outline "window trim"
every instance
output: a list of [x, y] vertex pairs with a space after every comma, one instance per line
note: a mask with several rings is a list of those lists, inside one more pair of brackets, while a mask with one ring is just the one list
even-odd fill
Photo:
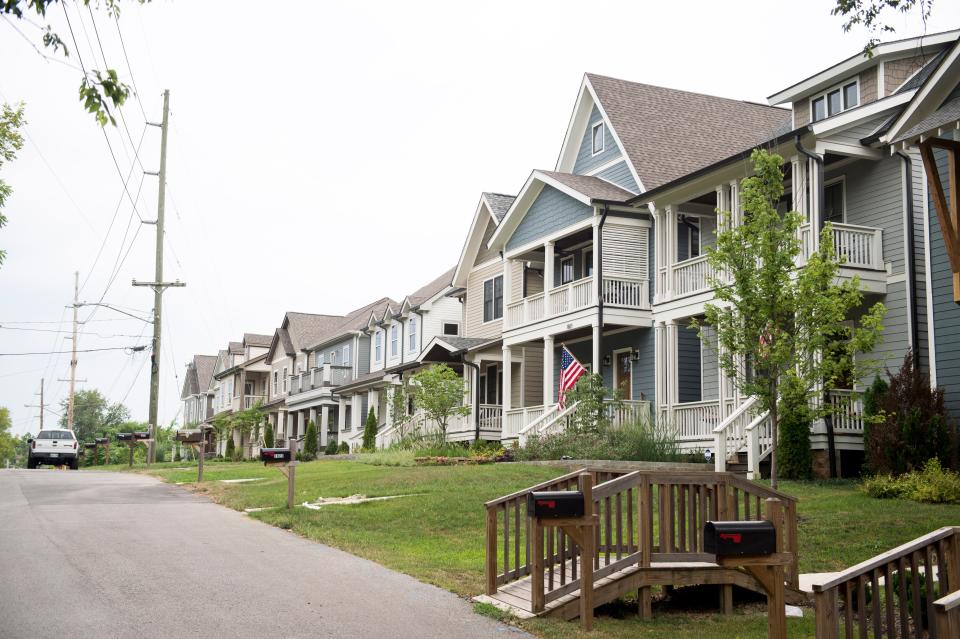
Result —
[[417, 335], [418, 326], [416, 317], [411, 315], [407, 321], [407, 330], [408, 352], [415, 352], [417, 348], [418, 334]]
[[[443, 321], [441, 328], [443, 336], [459, 336], [461, 327], [459, 321]], [[454, 335], [446, 332], [446, 326], [456, 326], [457, 331]]]
[[377, 363], [382, 361], [381, 356], [383, 354], [381, 350], [383, 345], [383, 331], [378, 329], [374, 334], [374, 362]]
[[[605, 122], [601, 119], [591, 125], [591, 158], [604, 152], [605, 148]], [[596, 134], [598, 127], [600, 130], [600, 146], [597, 150], [596, 143]]]
[[[809, 120], [810, 123], [820, 122], [862, 105], [862, 99], [860, 87], [859, 76], [854, 76], [815, 94], [808, 98]], [[831, 115], [829, 112], [829, 104], [827, 96], [835, 91], [840, 91], [841, 108], [839, 112]], [[847, 106], [844, 88], [853, 83], [856, 87], [857, 104], [851, 106]], [[822, 98], [824, 102], [824, 109], [825, 117], [819, 120], [814, 120], [814, 110], [813, 106], [814, 102]]]
[[399, 341], [399, 332], [398, 327], [396, 323], [391, 323], [390, 330], [390, 357], [393, 358], [398, 355]]
[[[588, 268], [592, 270], [593, 268], [593, 255], [594, 247], [590, 245], [581, 249], [581, 270], [583, 278], [590, 277], [594, 274], [593, 273], [587, 274]], [[587, 259], [588, 253], [591, 258]]]
[[289, 376], [288, 372], [289, 368], [285, 366], [283, 369], [283, 383], [282, 387], [283, 389], [282, 393], [288, 393], [288, 382]]
[[[503, 317], [504, 296], [503, 283], [503, 273], [484, 280], [482, 284], [483, 297], [482, 306], [482, 324], [488, 324], [497, 321], [501, 321]], [[486, 284], [491, 281], [491, 319], [487, 319], [486, 314]], [[496, 279], [500, 280], [501, 298], [501, 309], [500, 316], [496, 315]]]

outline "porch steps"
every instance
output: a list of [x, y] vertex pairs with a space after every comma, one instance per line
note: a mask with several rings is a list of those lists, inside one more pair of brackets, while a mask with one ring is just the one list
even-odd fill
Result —
[[[734, 458], [729, 458], [726, 467], [726, 471], [740, 475], [745, 477], [749, 471], [747, 451], [739, 451]], [[770, 472], [770, 459], [768, 457], [760, 462], [760, 473], [762, 478], [769, 478]]]

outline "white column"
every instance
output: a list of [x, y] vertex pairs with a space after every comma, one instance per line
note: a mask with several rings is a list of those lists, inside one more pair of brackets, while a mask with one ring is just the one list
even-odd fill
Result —
[[309, 410], [308, 421], [312, 422], [319, 427], [317, 423], [317, 409], [315, 408], [310, 408]]
[[600, 349], [601, 333], [601, 327], [595, 320], [592, 326], [592, 373], [597, 374], [602, 374], [602, 366]]
[[352, 397], [351, 422], [350, 426], [354, 433], [359, 429], [363, 419], [366, 417], [362, 413], [362, 398], [358, 393]]
[[659, 322], [655, 327], [655, 414], [659, 416], [667, 407], [666, 391], [667, 385], [666, 332], [665, 323]]
[[[381, 417], [379, 404], [380, 394], [378, 390], [371, 390], [368, 399], [368, 414], [371, 407], [372, 407], [379, 423]], [[361, 423], [364, 424], [367, 416], [365, 414]]]
[[593, 279], [592, 289], [593, 297], [593, 304], [599, 303], [600, 295], [602, 289], [601, 286], [602, 273], [600, 272], [598, 252], [597, 248], [600, 244], [600, 235], [601, 231], [599, 226], [600, 218], [596, 216], [593, 219], [592, 231], [593, 247], [592, 255]]
[[340, 436], [342, 441], [342, 434], [346, 426], [346, 416], [347, 398], [341, 395], [339, 398], [339, 403], [338, 418], [337, 431]]
[[672, 297], [674, 288], [673, 275], [673, 266], [677, 261], [678, 256], [677, 249], [677, 230], [678, 218], [676, 206], [670, 205], [665, 208], [664, 223], [664, 232], [666, 269], [665, 288], [663, 300]]
[[676, 320], [669, 320], [666, 325], [667, 376], [667, 380], [666, 393], [665, 397], [668, 405], [672, 407], [678, 401], [678, 354], [677, 331], [678, 325]]
[[286, 438], [288, 441], [292, 437], [294, 432], [294, 428], [295, 412], [290, 410], [287, 414], [287, 421]]
[[[545, 255], [544, 262], [544, 291], [549, 292], [554, 286], [554, 251], [555, 245], [553, 241], [549, 241], [544, 243], [544, 251]], [[546, 295], [545, 304], [549, 304], [549, 295]], [[546, 312], [549, 316], [549, 306], [545, 306]]]
[[385, 403], [385, 414], [384, 423], [388, 428], [392, 421], [392, 406], [391, 395], [396, 388], [392, 386], [384, 389]]
[[318, 426], [319, 430], [320, 446], [324, 448], [327, 444], [327, 436], [329, 425], [329, 405], [323, 405], [321, 409], [321, 422]]
[[511, 302], [515, 301], [512, 294], [513, 269], [512, 268], [513, 262], [510, 258], [503, 257], [503, 295], [504, 313], [506, 313], [506, 308]]
[[816, 252], [819, 248], [820, 240], [819, 233], [820, 205], [819, 198], [820, 186], [819, 177], [816, 163], [811, 159], [807, 159], [807, 181], [809, 185], [809, 200], [808, 202], [811, 244], [810, 248], [811, 252]]
[[730, 208], [732, 219], [732, 224], [736, 226], [740, 225], [742, 221], [742, 217], [740, 208], [739, 185], [739, 180], [734, 180], [729, 183], [730, 189]]
[[509, 346], [502, 346], [502, 353], [503, 377], [503, 386], [502, 409], [504, 413], [511, 410], [512, 390], [512, 354]]
[[544, 336], [544, 343], [543, 368], [543, 405], [548, 406], [554, 404], [554, 336]]

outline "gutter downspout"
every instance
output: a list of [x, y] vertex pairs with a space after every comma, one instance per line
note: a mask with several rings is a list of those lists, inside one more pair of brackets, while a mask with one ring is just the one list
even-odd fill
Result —
[[[795, 137], [795, 147], [799, 153], [815, 162], [817, 169], [817, 190], [816, 196], [818, 215], [816, 231], [818, 237], [824, 226], [824, 179], [823, 158], [802, 146], [801, 136], [798, 132]], [[833, 416], [828, 413], [823, 417], [827, 433], [827, 437], [830, 478], [837, 477], [836, 443]], [[823, 401], [826, 406], [829, 402], [828, 390], [823, 388]]]
[[[474, 415], [475, 425], [475, 441], [480, 441], [479, 404], [479, 386], [480, 368], [478, 364], [466, 361], [466, 353], [461, 353], [461, 361], [464, 366], [472, 368], [475, 372], [474, 378], [475, 380], [473, 392]], [[503, 415], [501, 415], [501, 429], [502, 425]]]
[[604, 314], [603, 283], [602, 273], [603, 269], [603, 243], [602, 238], [603, 228], [609, 212], [609, 205], [605, 203], [598, 227], [596, 252], [597, 254], [598, 272], [593, 274], [597, 279], [598, 287], [597, 303], [598, 341], [597, 350], [600, 354], [601, 370], [592, 372], [602, 374], [603, 348], [602, 350]]
[[902, 159], [906, 173], [905, 184], [906, 197], [905, 218], [905, 246], [906, 268], [908, 291], [908, 310], [911, 326], [909, 333], [911, 355], [915, 366], [919, 369], [920, 365], [918, 314], [916, 297], [917, 283], [915, 253], [915, 237], [913, 187], [912, 181], [913, 169], [912, 157], [901, 151], [896, 151], [897, 155]]

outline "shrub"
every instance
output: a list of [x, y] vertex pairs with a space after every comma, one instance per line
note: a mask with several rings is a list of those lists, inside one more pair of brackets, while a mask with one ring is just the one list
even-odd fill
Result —
[[376, 437], [378, 429], [377, 418], [372, 407], [371, 407], [366, 418], [363, 435], [362, 444], [362, 451], [373, 451], [376, 447]]
[[175, 453], [173, 459], [174, 462], [178, 462], [181, 461], [181, 451], [179, 445], [175, 448]]
[[622, 392], [618, 389], [611, 390], [604, 385], [602, 374], [585, 374], [578, 379], [575, 385], [566, 395], [566, 406], [576, 405], [571, 418], [573, 429], [582, 432], [598, 432], [610, 425], [609, 414], [605, 400], [610, 396], [614, 410], [618, 409], [622, 404]]
[[900, 476], [880, 475], [866, 479], [862, 489], [869, 495], [876, 498], [900, 498], [924, 503], [953, 504], [960, 503], [960, 474], [943, 468], [937, 458], [932, 458], [924, 466], [922, 470], [910, 472]]
[[330, 439], [324, 451], [325, 455], [336, 455], [338, 451], [338, 446], [336, 440]]
[[339, 444], [337, 448], [337, 454], [349, 454], [350, 450], [349, 445], [344, 441]]
[[689, 458], [680, 452], [675, 442], [665, 429], [658, 428], [647, 419], [623, 424], [618, 427], [604, 426], [594, 432], [579, 432], [573, 429], [543, 436], [533, 436], [528, 439], [525, 446], [513, 452], [518, 460], [555, 460], [565, 457], [579, 459], [648, 461], [681, 461]]
[[393, 449], [385, 450], [367, 453], [360, 456], [358, 461], [366, 464], [382, 466], [407, 467], [416, 465], [415, 459], [418, 455], [411, 450]]
[[226, 449], [225, 450], [224, 458], [230, 460], [234, 459], [235, 453], [235, 443], [232, 435], [227, 437]]
[[308, 422], [303, 451], [303, 456], [304, 460], [309, 461], [317, 458], [318, 443], [317, 428], [315, 422], [311, 420]]
[[265, 448], [274, 448], [274, 432], [272, 426], [268, 423], [267, 423], [264, 430], [264, 437], [263, 439]]
[[930, 459], [937, 458], [944, 467], [956, 468], [956, 430], [948, 427], [948, 417], [944, 404], [943, 389], [931, 388], [929, 377], [914, 367], [913, 355], [908, 352], [898, 373], [890, 377], [889, 387], [885, 389], [876, 379], [869, 392], [869, 410], [872, 415], [869, 419], [864, 443], [867, 466], [871, 473], [898, 475], [920, 468]]
[[810, 479], [812, 475], [812, 452], [810, 446], [810, 433], [813, 417], [805, 390], [795, 377], [789, 375], [784, 377], [781, 387], [781, 397], [778, 405], [779, 413], [778, 471], [781, 478], [788, 479]]

